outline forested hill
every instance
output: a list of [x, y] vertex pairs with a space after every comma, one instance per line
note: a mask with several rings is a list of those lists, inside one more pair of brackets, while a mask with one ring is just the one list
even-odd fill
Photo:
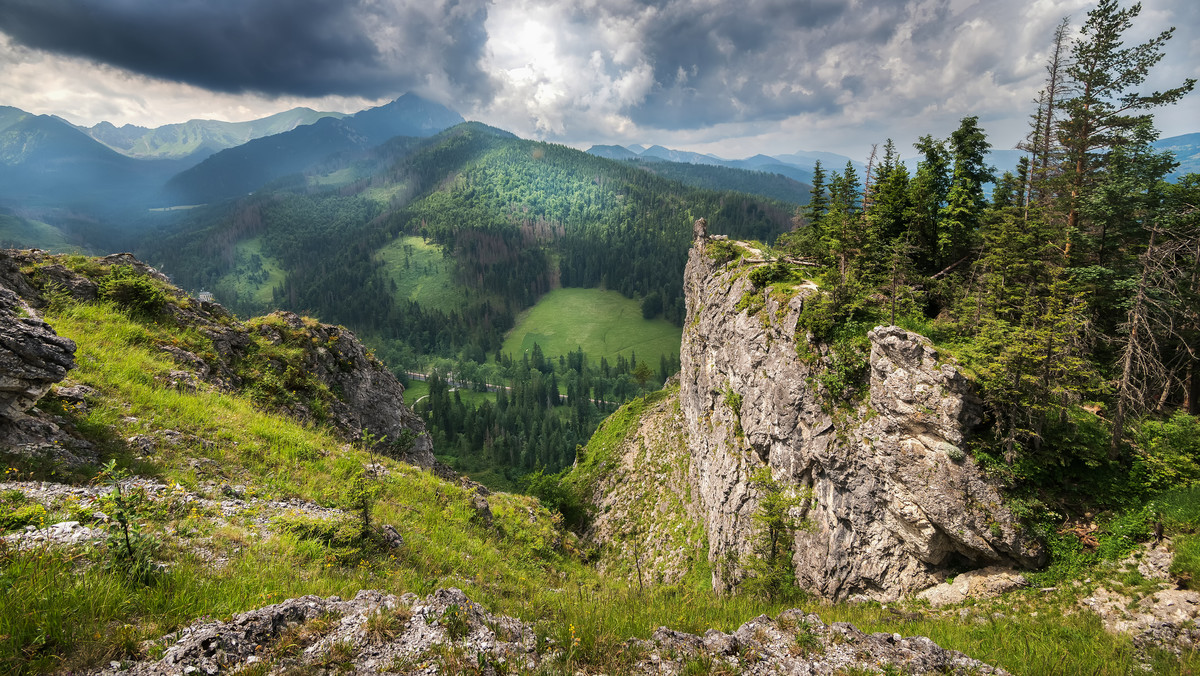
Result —
[[[279, 187], [224, 204], [192, 211], [174, 231], [145, 245], [140, 253], [188, 288], [216, 290], [219, 299], [243, 311], [280, 307], [312, 313], [374, 337], [377, 343], [420, 353], [456, 354], [469, 345], [477, 356], [493, 352], [518, 313], [555, 285], [611, 288], [633, 298], [658, 293], [666, 319], [683, 321], [682, 276], [694, 218], [707, 216], [712, 232], [768, 241], [790, 228], [794, 205], [739, 193], [692, 188], [631, 166], [556, 145], [527, 141], [478, 123], [464, 123], [428, 139], [393, 139], [362, 161], [331, 161]], [[399, 288], [418, 274], [433, 275], [435, 268], [445, 273], [452, 291], [431, 302]], [[413, 240], [441, 247], [443, 258], [414, 269]]]
[[[800, 205], [808, 203], [812, 186], [782, 173], [771, 170], [755, 170], [660, 160], [653, 158], [620, 158], [633, 165], [660, 176], [695, 187], [719, 190], [733, 190]], [[590, 154], [606, 156], [592, 150]]]

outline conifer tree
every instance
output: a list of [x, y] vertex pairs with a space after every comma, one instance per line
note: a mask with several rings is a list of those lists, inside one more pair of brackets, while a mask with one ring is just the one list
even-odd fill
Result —
[[941, 221], [937, 235], [937, 247], [939, 262], [944, 265], [953, 263], [968, 254], [977, 230], [980, 217], [986, 205], [982, 185], [993, 180], [992, 169], [985, 164], [987, 151], [991, 146], [978, 123], [978, 116], [970, 116], [962, 119], [960, 126], [949, 138], [953, 160], [953, 171], [945, 205], [941, 210]]
[[1092, 224], [1081, 221], [1081, 206], [1094, 186], [1111, 149], [1129, 142], [1133, 132], [1138, 126], [1151, 120], [1150, 110], [1176, 102], [1194, 88], [1195, 80], [1189, 78], [1180, 86], [1147, 94], [1138, 93], [1137, 88], [1145, 82], [1151, 69], [1163, 56], [1162, 49], [1174, 32], [1174, 27], [1143, 43], [1125, 47], [1125, 35], [1140, 12], [1140, 2], [1122, 10], [1116, 0], [1100, 0], [1097, 6], [1091, 10], [1071, 51], [1071, 62], [1065, 70], [1071, 81], [1072, 95], [1062, 103], [1066, 116], [1058, 132], [1066, 157], [1064, 172], [1068, 183], [1067, 225], [1070, 239], [1086, 234], [1093, 246], [1081, 257], [1093, 261], [1104, 243], [1097, 244]]
[[936, 272], [939, 268], [938, 244], [940, 215], [949, 187], [948, 171], [950, 164], [950, 157], [943, 142], [925, 134], [913, 146], [924, 155], [909, 186], [909, 211], [906, 217], [912, 236], [912, 243], [915, 248], [915, 258], [922, 270], [929, 273]]

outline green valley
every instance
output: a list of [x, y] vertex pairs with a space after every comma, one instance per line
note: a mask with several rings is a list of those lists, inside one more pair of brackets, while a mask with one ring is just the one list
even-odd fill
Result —
[[662, 318], [645, 320], [639, 303], [616, 292], [597, 289], [562, 288], [548, 292], [531, 308], [518, 316], [516, 326], [510, 331], [500, 351], [517, 359], [538, 344], [546, 357], [557, 357], [580, 349], [594, 359], [605, 358], [614, 363], [619, 354], [629, 358], [635, 352], [639, 360], [657, 366], [661, 357], [674, 358], [678, 355], [681, 329]]

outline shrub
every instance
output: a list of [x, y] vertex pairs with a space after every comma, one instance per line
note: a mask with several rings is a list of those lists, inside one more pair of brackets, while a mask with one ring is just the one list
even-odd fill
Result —
[[165, 305], [167, 298], [165, 293], [155, 285], [151, 279], [139, 273], [130, 266], [120, 266], [113, 269], [108, 276], [99, 283], [98, 295], [101, 299], [110, 301], [135, 315], [151, 317], [160, 313]]
[[524, 478], [527, 493], [536, 497], [549, 509], [557, 511], [563, 518], [564, 524], [573, 530], [580, 531], [586, 526], [588, 516], [587, 507], [577, 490], [563, 481], [570, 468], [558, 474], [547, 474], [540, 468]]
[[1177, 486], [1185, 486], [1200, 483], [1200, 419], [1180, 410], [1167, 420], [1146, 419], [1133, 434], [1138, 450], [1132, 475], [1143, 487], [1152, 491], [1162, 491]]
[[707, 243], [705, 250], [706, 255], [712, 260], [718, 264], [728, 262], [742, 254], [742, 249], [728, 240], [714, 240]]
[[759, 492], [759, 508], [752, 518], [758, 530], [754, 537], [753, 552], [742, 561], [749, 575], [742, 583], [742, 589], [750, 594], [772, 600], [794, 593], [795, 581], [792, 565], [793, 538], [796, 531], [811, 527], [811, 522], [793, 517], [792, 512], [811, 499], [811, 491], [804, 491], [798, 494], [774, 478], [769, 467], [761, 467], [752, 474], [750, 483]]
[[792, 270], [790, 266], [782, 261], [777, 260], [771, 264], [760, 266], [751, 271], [748, 276], [751, 283], [757, 288], [763, 287], [773, 282], [789, 280], [792, 276]]

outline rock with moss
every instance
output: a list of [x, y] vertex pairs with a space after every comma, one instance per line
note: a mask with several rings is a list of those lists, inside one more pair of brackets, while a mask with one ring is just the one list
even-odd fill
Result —
[[160, 322], [194, 338], [158, 346], [180, 366], [165, 377], [164, 386], [193, 390], [202, 386], [250, 394], [260, 405], [285, 412], [303, 421], [329, 425], [349, 441], [370, 442], [380, 450], [422, 467], [435, 467], [432, 445], [422, 420], [403, 403], [403, 385], [350, 331], [284, 311], [243, 323], [218, 304], [192, 299], [170, 284], [168, 277], [125, 252], [101, 258], [54, 255], [39, 251], [0, 250], [0, 283], [9, 286], [8, 301], [0, 300], [17, 321], [3, 321], [7, 353], [0, 354], [0, 417], [26, 409], [67, 373], [75, 346], [32, 317], [17, 317], [19, 304], [28, 314], [56, 303], [110, 301], [141, 321]]
[[[755, 275], [754, 264], [730, 269], [698, 245], [692, 250], [684, 277], [688, 313], [681, 352], [681, 407], [716, 588], [735, 589], [747, 573], [742, 563], [753, 554], [754, 519], [761, 500], [750, 479], [763, 466], [799, 495], [811, 490], [813, 497], [792, 515], [811, 526], [797, 531], [790, 547], [797, 585], [831, 599], [845, 599], [856, 594], [885, 601], [929, 587], [954, 570], [997, 565], [1027, 568], [1042, 562], [1042, 547], [1025, 533], [995, 487], [962, 449], [981, 412], [971, 384], [950, 361], [942, 361], [927, 339], [897, 327], [879, 327], [860, 338], [860, 369], [830, 345], [809, 338], [798, 326], [806, 305], [817, 302], [817, 287], [804, 281], [786, 286], [775, 281], [776, 273]], [[764, 306], [753, 316], [738, 307], [749, 292], [761, 294]], [[755, 290], [753, 277], [767, 286]]]
[[[238, 614], [228, 621], [199, 622], [153, 642], [167, 647], [158, 660], [112, 665], [96, 674], [146, 676], [197, 673], [384, 673], [425, 674], [582, 673], [590, 665], [576, 654], [576, 645], [560, 646], [539, 637], [532, 626], [511, 617], [492, 614], [457, 588], [444, 588], [422, 598], [409, 593], [399, 597], [373, 590], [359, 591], [354, 598], [306, 596]], [[759, 674], [811, 674], [874, 673], [1003, 675], [1007, 672], [938, 645], [926, 637], [882, 633], [866, 634], [846, 622], [826, 625], [818, 616], [793, 609], [772, 618], [764, 615], [749, 620], [730, 635], [712, 629], [702, 637], [661, 627], [648, 639], [629, 639], [616, 655], [605, 655], [622, 674], [722, 673]]]

